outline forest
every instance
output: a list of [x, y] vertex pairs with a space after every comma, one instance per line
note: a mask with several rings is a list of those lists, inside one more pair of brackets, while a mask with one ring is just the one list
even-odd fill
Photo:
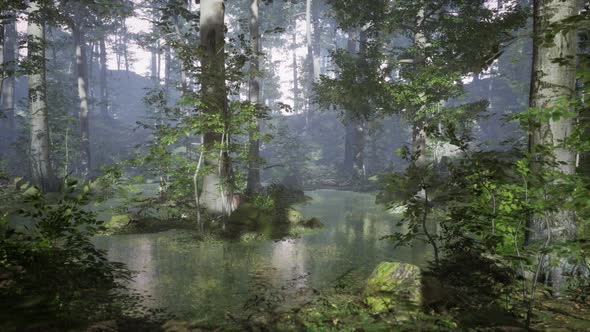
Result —
[[0, 331], [169, 332], [240, 331], [590, 331], [590, 2], [581, 0], [0, 0]]

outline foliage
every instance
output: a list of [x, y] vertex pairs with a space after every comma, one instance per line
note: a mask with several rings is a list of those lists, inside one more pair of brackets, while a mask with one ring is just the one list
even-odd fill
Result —
[[13, 188], [3, 187], [2, 192], [9, 192], [22, 202], [16, 210], [9, 211], [11, 218], [15, 218], [15, 213], [26, 218], [19, 223], [26, 223], [25, 227], [17, 227], [7, 220], [3, 220], [1, 227], [0, 248], [2, 282], [0, 289], [3, 299], [2, 318], [5, 328], [9, 330], [38, 329], [48, 329], [87, 324], [89, 322], [121, 315], [123, 309], [135, 303], [122, 292], [126, 289], [125, 283], [132, 276], [123, 264], [108, 261], [105, 252], [95, 248], [91, 241], [92, 237], [104, 228], [102, 222], [96, 220], [94, 214], [83, 209], [89, 199], [89, 188], [74, 181], [68, 181], [62, 193], [56, 196], [42, 194], [39, 190], [19, 180]]

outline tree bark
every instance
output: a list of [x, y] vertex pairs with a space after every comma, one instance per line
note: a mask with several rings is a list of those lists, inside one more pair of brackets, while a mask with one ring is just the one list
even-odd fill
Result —
[[[530, 97], [530, 106], [536, 108], [549, 108], [557, 106], [558, 101], [564, 99], [571, 101], [575, 94], [575, 75], [577, 36], [576, 31], [561, 32], [556, 34], [552, 44], [541, 44], [541, 36], [551, 25], [577, 13], [575, 0], [545, 0], [534, 2], [534, 29], [535, 37], [533, 49], [533, 64]], [[575, 171], [575, 153], [564, 148], [562, 144], [573, 132], [574, 119], [566, 116], [559, 119], [536, 123], [535, 128], [530, 135], [530, 145], [535, 160], [540, 164], [546, 162], [555, 163], [554, 169], [565, 175], [573, 175]], [[561, 209], [555, 212], [546, 212], [542, 217], [532, 217], [528, 224], [530, 231], [528, 241], [533, 242], [543, 240], [549, 237], [553, 243], [557, 243], [575, 239], [576, 233], [575, 212]], [[549, 256], [549, 259], [558, 261], [547, 268], [552, 283], [554, 295], [559, 296], [565, 287], [567, 265], [567, 259]], [[553, 147], [553, 156], [549, 158], [538, 153], [538, 148], [543, 145]]]
[[100, 88], [100, 110], [101, 114], [104, 119], [111, 119], [108, 111], [109, 98], [107, 72], [108, 74], [107, 59], [107, 50], [105, 40], [103, 37], [100, 41], [100, 78], [99, 82]]
[[312, 52], [313, 83], [318, 83], [320, 79], [321, 69], [320, 63], [321, 47], [321, 34], [320, 19], [321, 13], [320, 8], [320, 4], [319, 0], [315, 0], [312, 5], [312, 23], [313, 29]]
[[[412, 131], [412, 157], [416, 166], [421, 167], [426, 165], [427, 161], [427, 136], [425, 130], [425, 120], [424, 116], [418, 115], [425, 106], [426, 100], [422, 96], [423, 104], [418, 111], [414, 115]], [[420, 9], [417, 15], [416, 20], [417, 31], [414, 36], [414, 45], [417, 49], [417, 53], [414, 58], [414, 62], [416, 66], [423, 64], [425, 59], [421, 53], [422, 52], [422, 48], [426, 46], [427, 42], [425, 34], [421, 31], [424, 20], [424, 10]]]
[[0, 100], [0, 151], [7, 152], [6, 156], [10, 158], [12, 147], [16, 140], [15, 107], [15, 89], [16, 53], [18, 40], [16, 29], [16, 17], [13, 13], [9, 13], [6, 19], [6, 24], [2, 27], [3, 39], [0, 43], [2, 48], [0, 56], [2, 59], [0, 61], [4, 66], [6, 74], [3, 78]]
[[[260, 85], [258, 75], [259, 75], [260, 63], [259, 53], [261, 49], [260, 44], [259, 21], [259, 0], [251, 0], [250, 5], [250, 35], [251, 47], [255, 53], [251, 63], [249, 83], [249, 101], [254, 105], [259, 106], [260, 100]], [[257, 136], [260, 129], [259, 119], [255, 119], [256, 123], [254, 129], [254, 133], [249, 132], [249, 163], [247, 181], [246, 192], [250, 194], [259, 191], [261, 187], [260, 176], [260, 140]]]
[[130, 67], [128, 49], [128, 31], [125, 17], [122, 22], [123, 28], [123, 37], [122, 35], [123, 43], [123, 56], [125, 71], [128, 78], [129, 75]]
[[[305, 66], [308, 72], [309, 78], [305, 86], [309, 94], [310, 90], [311, 92], [313, 78], [314, 78], [313, 56], [312, 35], [312, 16], [311, 14], [312, 10], [313, 0], [306, 0], [305, 25], [306, 23], [306, 41], [307, 53]], [[304, 99], [305, 105], [305, 130], [307, 131], [311, 124], [311, 104], [308, 97]]]
[[41, 191], [53, 191], [56, 186], [54, 175], [50, 160], [50, 151], [48, 117], [46, 99], [46, 80], [45, 57], [45, 27], [42, 18], [42, 11], [37, 2], [30, 1], [28, 7], [28, 55], [29, 61], [33, 64], [34, 70], [28, 74], [29, 98], [29, 110], [31, 117], [31, 173], [33, 182]]
[[79, 101], [80, 105], [79, 110], [80, 144], [80, 167], [79, 169], [82, 177], [86, 178], [90, 175], [91, 165], [90, 139], [89, 130], [89, 117], [88, 94], [88, 72], [86, 54], [85, 33], [80, 27], [73, 27], [73, 31], [76, 54], [77, 78], [77, 85]]
[[[345, 124], [345, 153], [343, 165], [343, 170], [346, 176], [356, 179], [361, 179], [365, 177], [364, 153], [365, 141], [365, 122], [358, 113], [362, 111], [361, 109], [350, 109], [345, 111], [344, 126]], [[355, 33], [352, 28], [348, 33], [347, 52], [352, 56], [356, 55], [357, 49], [355, 38]], [[359, 65], [365, 60], [366, 50], [366, 35], [360, 34], [359, 52], [357, 56], [357, 60]]]
[[[159, 40], [155, 40], [152, 45], [151, 50], [151, 67], [150, 65], [151, 73], [151, 78], [155, 84], [159, 83]], [[157, 27], [156, 23], [157, 17], [157, 9], [155, 5], [152, 7], [152, 18], [154, 22], [152, 25], [152, 39], [156, 35]]]
[[223, 214], [227, 216], [231, 214], [233, 208], [231, 203], [233, 194], [230, 182], [232, 177], [232, 169], [229, 154], [226, 148], [229, 142], [227, 130], [227, 93], [225, 83], [224, 22], [224, 0], [200, 0], [201, 9], [200, 18], [200, 41], [203, 52], [201, 85], [205, 115], [221, 115], [222, 124], [207, 124], [203, 131], [203, 149], [205, 164], [211, 171], [204, 175], [202, 185], [202, 191], [200, 195], [200, 204], [210, 212]]
[[292, 50], [293, 72], [293, 110], [298, 113], [299, 110], [299, 91], [298, 78], [298, 74], [297, 53], [296, 55], [297, 47], [297, 19], [295, 16], [293, 20], [294, 28], [293, 26], [292, 45]]

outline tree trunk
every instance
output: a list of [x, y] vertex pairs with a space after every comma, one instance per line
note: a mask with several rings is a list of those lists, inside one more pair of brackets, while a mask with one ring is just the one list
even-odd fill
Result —
[[101, 114], [104, 119], [108, 119], [110, 118], [108, 110], [109, 99], [107, 73], [108, 73], [107, 60], [107, 52], [106, 43], [103, 37], [100, 41], [100, 78], [99, 82], [100, 88], [100, 110]]
[[319, 0], [315, 0], [312, 5], [312, 19], [313, 33], [312, 50], [312, 54], [313, 82], [315, 83], [319, 82], [320, 78], [321, 70], [320, 62], [321, 50], [321, 34], [320, 19], [321, 13], [320, 8], [320, 4]]
[[426, 151], [427, 147], [427, 138], [425, 130], [425, 123], [424, 119], [415, 119], [413, 123], [412, 132], [412, 156], [414, 161], [417, 166], [421, 167], [426, 165], [427, 161]]
[[[306, 32], [306, 41], [307, 53], [305, 66], [308, 72], [309, 78], [306, 83], [306, 88], [308, 95], [310, 92], [312, 87], [312, 83], [314, 76], [313, 58], [312, 33], [312, 14], [311, 16], [312, 8], [312, 0], [306, 0], [306, 10], [305, 14]], [[305, 130], [307, 130], [311, 124], [311, 109], [309, 100], [309, 96], [304, 99], [305, 105]]]
[[294, 26], [293, 28], [292, 43], [292, 50], [293, 72], [293, 109], [296, 114], [299, 110], [299, 91], [298, 78], [298, 74], [297, 53], [296, 55], [297, 47], [297, 18], [295, 17], [293, 22]]
[[[178, 59], [180, 68], [181, 91], [182, 95], [184, 95], [188, 87], [188, 78], [186, 70], [186, 67], [183, 59], [177, 54], [176, 57]], [[183, 37], [183, 34], [181, 28], [181, 23], [179, 17], [177, 16], [174, 20], [174, 26], [176, 35], [183, 40], [183, 43], [186, 42]], [[188, 6], [190, 7], [190, 0]]]
[[124, 65], [127, 78], [129, 75], [130, 68], [128, 50], [128, 32], [126, 23], [126, 19], [123, 19], [123, 37], [122, 35], [123, 43], [123, 55]]
[[[343, 165], [343, 170], [346, 176], [356, 179], [363, 179], [365, 176], [364, 154], [365, 138], [365, 122], [358, 114], [361, 109], [350, 109], [346, 111], [344, 122], [345, 128], [345, 153]], [[357, 57], [359, 66], [366, 56], [366, 36], [362, 31], [360, 35], [359, 53]], [[352, 28], [348, 33], [347, 52], [352, 56], [356, 54], [355, 32]]]
[[164, 88], [165, 88], [167, 92], [170, 88], [171, 83], [172, 85], [171, 77], [172, 69], [171, 71], [172, 61], [171, 47], [167, 44], [164, 49], [165, 56], [164, 59], [165, 65], [164, 80], [165, 84]]
[[[151, 78], [155, 85], [159, 80], [159, 58], [158, 41], [153, 41], [153, 43], [151, 46], [151, 64], [150, 68], [151, 72]], [[152, 19], [155, 21], [152, 25], [152, 38], [155, 36], [157, 29], [156, 21], [157, 17], [155, 4], [152, 8]]]
[[86, 60], [87, 58], [87, 77], [88, 87], [87, 89], [88, 93], [89, 107], [95, 108], [95, 102], [94, 104], [96, 93], [96, 88], [94, 83], [95, 65], [95, 58], [98, 53], [98, 50], [96, 50], [97, 45], [93, 42], [86, 47], [87, 53]]
[[[354, 150], [355, 128], [354, 120], [351, 114], [352, 110], [346, 110], [346, 113], [344, 121], [345, 129], [345, 153], [343, 165], [343, 170], [346, 176], [352, 177], [354, 173], [354, 154], [355, 156]], [[351, 28], [348, 33], [347, 51], [351, 56], [356, 53], [356, 44], [354, 38], [354, 32]]]
[[[541, 44], [541, 39], [535, 39], [533, 49], [533, 64], [530, 97], [530, 106], [536, 108], [547, 108], [556, 107], [558, 101], [564, 98], [569, 101], [575, 96], [575, 75], [577, 36], [576, 31], [569, 31], [556, 34], [552, 44]], [[573, 175], [575, 171], [575, 153], [562, 147], [562, 142], [571, 135], [573, 130], [574, 119], [566, 116], [556, 120], [551, 120], [537, 123], [530, 137], [530, 144], [535, 160], [555, 163], [555, 170], [566, 175]], [[559, 210], [555, 212], [546, 212], [542, 217], [533, 217], [529, 222], [530, 231], [528, 241], [544, 241], [549, 235], [552, 242], [557, 243], [575, 239], [576, 233], [575, 212], [567, 210]], [[576, 14], [576, 0], [546, 0], [534, 2], [534, 29], [535, 37], [540, 37], [551, 25]], [[548, 257], [557, 260], [557, 264], [550, 266], [548, 270], [555, 295], [559, 296], [564, 288], [568, 263], [565, 258]], [[553, 147], [553, 155], [550, 159], [538, 153], [538, 148], [543, 145]]]
[[222, 214], [228, 216], [232, 211], [232, 188], [230, 183], [232, 176], [231, 160], [226, 149], [229, 141], [227, 130], [227, 93], [225, 83], [224, 25], [224, 0], [201, 0], [200, 27], [200, 41], [203, 52], [202, 63], [202, 73], [201, 86], [205, 111], [209, 115], [221, 115], [223, 128], [208, 123], [203, 132], [203, 149], [205, 165], [213, 170], [203, 176], [202, 183], [202, 191], [200, 195], [200, 204], [210, 212]]
[[86, 47], [84, 35], [84, 31], [77, 27], [73, 27], [73, 31], [76, 54], [77, 76], [77, 81], [78, 95], [80, 104], [79, 113], [80, 137], [80, 175], [85, 178], [89, 176], [91, 165], [90, 143], [89, 132], [89, 117], [88, 94], [88, 72], [86, 54]]
[[6, 76], [1, 79], [3, 79], [0, 99], [0, 151], [4, 151], [9, 159], [12, 154], [13, 145], [16, 141], [15, 108], [15, 88], [16, 54], [18, 39], [16, 29], [16, 16], [11, 12], [6, 19], [7, 23], [3, 27], [3, 39], [0, 43], [2, 48], [0, 57], [4, 58], [0, 62], [3, 63], [6, 72]]
[[[421, 167], [426, 165], [427, 159], [426, 152], [427, 154], [427, 136], [425, 130], [425, 117], [415, 114], [413, 119], [412, 138], [412, 156], [413, 160], [417, 166]], [[416, 18], [417, 31], [414, 36], [414, 45], [417, 49], [418, 54], [414, 57], [414, 62], [416, 66], [423, 64], [425, 60], [421, 52], [422, 48], [426, 46], [427, 40], [423, 32], [421, 31], [424, 20], [424, 10], [420, 9]], [[426, 101], [424, 97], [421, 97], [423, 104], [416, 113], [420, 113], [420, 110], [425, 107]]]
[[32, 181], [40, 190], [47, 191], [51, 191], [55, 189], [56, 183], [50, 160], [50, 152], [48, 118], [46, 99], [45, 47], [45, 29], [44, 24], [39, 17], [41, 13], [41, 9], [37, 3], [31, 1], [28, 6], [28, 58], [33, 64], [34, 70], [28, 74], [29, 96], [29, 110], [31, 118], [31, 169]]
[[[255, 54], [251, 63], [249, 83], [249, 101], [254, 105], [259, 105], [260, 101], [260, 85], [258, 75], [259, 75], [260, 59], [258, 54], [261, 49], [260, 45], [259, 22], [259, 0], [251, 0], [250, 7], [250, 36], [251, 46]], [[256, 192], [261, 189], [260, 174], [260, 140], [257, 135], [260, 130], [260, 124], [258, 119], [255, 119], [256, 122], [254, 132], [249, 134], [249, 163], [247, 181], [246, 192], [250, 194]]]

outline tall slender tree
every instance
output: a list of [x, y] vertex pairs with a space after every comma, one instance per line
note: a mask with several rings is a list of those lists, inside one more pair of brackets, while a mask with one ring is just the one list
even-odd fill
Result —
[[99, 66], [100, 70], [99, 77], [100, 103], [100, 112], [104, 119], [110, 119], [110, 115], [108, 111], [109, 99], [108, 84], [108, 80], [107, 53], [107, 49], [104, 35], [99, 41], [100, 57]]
[[0, 28], [0, 32], [2, 36], [0, 43], [2, 48], [0, 57], [2, 58], [1, 62], [3, 71], [2, 78], [0, 101], [0, 151], [10, 151], [15, 141], [16, 134], [15, 130], [16, 126], [15, 121], [15, 85], [16, 81], [15, 77], [17, 54], [16, 52], [18, 44], [16, 26], [16, 15], [9, 12], [5, 19], [6, 22]]
[[28, 17], [28, 41], [27, 45], [28, 55], [28, 60], [31, 70], [28, 74], [29, 98], [29, 110], [31, 118], [31, 141], [30, 145], [31, 155], [31, 172], [33, 183], [42, 190], [47, 191], [54, 190], [56, 183], [50, 159], [50, 150], [48, 120], [48, 113], [46, 101], [45, 26], [43, 10], [36, 1], [30, 1], [27, 9]]
[[[343, 168], [344, 174], [351, 178], [362, 178], [364, 173], [364, 122], [359, 115], [361, 113], [354, 109], [353, 105], [358, 106], [358, 104], [351, 103], [345, 113], [344, 117], [345, 133], [345, 146]], [[357, 55], [357, 47], [356, 36], [360, 34], [354, 32], [356, 30], [351, 28], [348, 33], [347, 52], [350, 57], [358, 57], [357, 61], [359, 64], [364, 60], [363, 57], [366, 50], [366, 37], [364, 34], [360, 41], [363, 44], [359, 46], [359, 52]]]
[[88, 74], [87, 51], [87, 47], [85, 39], [85, 29], [79, 21], [73, 25], [73, 33], [76, 56], [76, 75], [79, 104], [79, 114], [80, 146], [80, 161], [79, 168], [81, 177], [88, 177], [90, 173], [91, 167], [90, 135], [89, 114], [89, 102], [88, 98], [89, 86]]
[[225, 83], [224, 22], [224, 0], [200, 0], [200, 40], [202, 51], [201, 93], [204, 106], [203, 114], [206, 124], [203, 130], [203, 151], [205, 164], [207, 171], [202, 180], [202, 191], [199, 196], [200, 204], [210, 212], [230, 215], [233, 209], [231, 204], [233, 195], [231, 183], [232, 171], [231, 161], [227, 149], [229, 142], [229, 137], [227, 121], [228, 114], [227, 105], [227, 91]]
[[300, 111], [299, 106], [300, 106], [299, 99], [299, 95], [300, 91], [299, 90], [298, 73], [297, 50], [297, 16], [294, 16], [293, 19], [292, 47], [292, 55], [293, 77], [293, 108], [296, 112]]
[[[425, 124], [426, 120], [424, 115], [420, 114], [423, 109], [427, 106], [426, 100], [423, 93], [419, 97], [422, 101], [419, 106], [419, 109], [414, 110], [412, 128], [412, 151], [413, 159], [417, 166], [424, 166], [427, 161], [427, 136], [425, 130]], [[424, 8], [420, 8], [416, 17], [416, 31], [414, 35], [414, 41], [415, 55], [413, 61], [415, 65], [423, 66], [425, 62], [425, 57], [422, 53], [427, 43], [426, 35], [422, 32], [425, 20]]]
[[[250, 20], [249, 24], [251, 48], [254, 52], [250, 66], [249, 89], [249, 102], [258, 107], [260, 102], [260, 84], [259, 80], [260, 60], [260, 38], [259, 27], [260, 23], [259, 18], [259, 0], [251, 0], [250, 5]], [[249, 133], [249, 164], [248, 171], [246, 192], [251, 193], [258, 191], [261, 187], [260, 178], [260, 140], [258, 136], [260, 129], [260, 121], [256, 119], [254, 130]]]
[[[545, 42], [543, 36], [550, 28], [551, 24], [557, 23], [577, 13], [575, 0], [546, 0], [544, 1], [534, 1], [534, 30], [533, 63], [530, 96], [530, 107], [539, 109], [550, 108], [559, 108], [561, 103], [570, 101], [575, 97], [577, 35], [575, 30], [560, 31], [553, 36], [553, 40], [549, 43]], [[552, 166], [554, 170], [565, 175], [574, 175], [575, 169], [576, 154], [565, 146], [565, 142], [573, 132], [574, 118], [564, 113], [562, 116], [545, 121], [539, 119], [537, 123], [533, 124], [530, 139], [531, 152], [535, 155], [537, 163], [547, 163]], [[575, 215], [572, 210], [562, 209], [552, 212], [546, 212], [541, 216], [533, 216], [529, 223], [529, 241], [541, 241], [550, 238], [553, 243], [557, 243], [576, 239], [576, 226]], [[565, 285], [568, 262], [563, 259], [550, 257], [552, 261], [548, 268], [555, 295], [560, 295]], [[550, 147], [554, 152], [549, 156], [544, 152], [546, 147]]]

